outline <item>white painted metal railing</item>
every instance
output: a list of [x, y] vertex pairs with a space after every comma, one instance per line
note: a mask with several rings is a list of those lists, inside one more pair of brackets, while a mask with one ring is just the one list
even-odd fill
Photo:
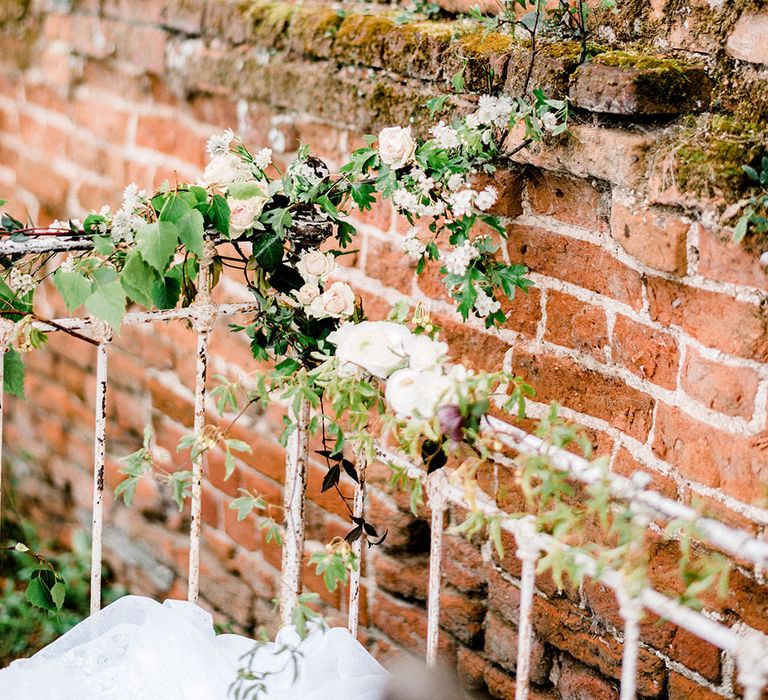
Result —
[[[745, 700], [757, 700], [768, 683], [768, 636], [743, 624], [730, 628], [710, 616], [687, 607], [652, 589], [643, 590], [636, 598], [628, 595], [621, 572], [599, 569], [596, 562], [581, 551], [573, 554], [588, 574], [614, 590], [624, 624], [621, 700], [635, 698], [638, 653], [641, 647], [639, 623], [643, 609], [649, 610], [725, 651], [735, 662]], [[305, 401], [293, 418], [297, 423], [287, 445], [284, 498], [285, 524], [280, 593], [280, 618], [287, 624], [301, 591], [304, 556], [304, 508], [307, 470], [309, 406]], [[65, 329], [82, 332], [97, 348], [93, 492], [93, 533], [91, 582], [91, 612], [99, 611], [100, 595], [108, 351], [111, 340], [110, 328], [90, 318], [67, 318], [36, 325], [47, 332]], [[380, 447], [377, 457], [406, 470], [409, 477], [421, 481], [431, 510], [431, 542], [427, 610], [426, 663], [435, 665], [438, 654], [441, 575], [444, 515], [450, 505], [468, 506], [463, 490], [449, 482], [442, 470], [428, 476], [423, 469]], [[534, 520], [529, 516], [518, 519], [503, 519], [501, 527], [517, 541], [515, 554], [521, 563], [519, 624], [515, 700], [526, 700], [529, 695], [529, 677], [533, 630], [532, 620], [537, 562], [542, 555], [564, 545], [536, 529]], [[204, 429], [208, 340], [217, 316], [256, 311], [256, 303], [214, 305], [207, 289], [212, 250], [209, 246], [201, 263], [198, 299], [188, 308], [127, 314], [122, 322], [126, 325], [188, 319], [198, 338], [194, 417], [194, 430], [199, 433]], [[490, 417], [486, 424], [504, 445], [522, 455], [549, 455], [556, 466], [587, 485], [602, 477], [588, 461], [558, 449], [516, 427]], [[631, 503], [640, 517], [662, 523], [680, 518], [691, 519], [697, 516], [691, 508], [645, 488], [646, 483], [639, 474], [632, 478], [610, 475], [611, 492], [616, 499]], [[705, 543], [744, 562], [750, 562], [759, 573], [768, 565], [768, 543], [713, 519], [697, 518], [697, 532]], [[204, 455], [193, 462], [188, 600], [198, 599], [202, 485], [204, 474]], [[83, 241], [45, 238], [26, 242], [0, 241], [0, 254], [54, 252], [89, 248]], [[361, 583], [359, 570], [349, 577], [349, 630], [357, 634]], [[366, 461], [361, 455], [357, 462], [359, 481], [355, 488], [353, 511], [356, 518], [364, 515]], [[502, 514], [489, 498], [479, 498], [476, 505], [491, 517]], [[4, 352], [10, 342], [10, 321], [0, 326], [0, 350]], [[514, 463], [502, 454], [493, 456], [500, 468], [515, 469]], [[360, 537], [352, 546], [359, 558], [362, 542]], [[3, 403], [0, 395], [0, 435], [2, 430]]]

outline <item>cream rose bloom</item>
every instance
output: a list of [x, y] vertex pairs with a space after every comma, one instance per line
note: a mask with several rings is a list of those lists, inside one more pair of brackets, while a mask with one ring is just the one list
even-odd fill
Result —
[[404, 343], [411, 334], [407, 328], [397, 323], [385, 321], [364, 321], [358, 324], [346, 323], [328, 336], [328, 340], [337, 346], [336, 356], [340, 361], [340, 371], [347, 374], [350, 366], [363, 368], [372, 375], [384, 379], [405, 362]]
[[350, 286], [344, 282], [334, 282], [328, 289], [311, 301], [307, 312], [312, 316], [319, 318], [324, 318], [328, 317], [339, 318], [351, 316], [354, 310], [355, 295]]
[[422, 372], [408, 368], [397, 370], [388, 380], [385, 394], [387, 401], [397, 417], [402, 419], [417, 415], [429, 419], [433, 417], [441, 406], [455, 402], [455, 393], [454, 384], [451, 379], [438, 371], [428, 371]]
[[448, 352], [448, 347], [446, 343], [433, 340], [425, 335], [412, 335], [404, 342], [404, 350], [409, 359], [409, 367], [414, 370], [423, 371], [432, 369], [442, 362]]
[[296, 267], [304, 280], [308, 283], [313, 283], [324, 282], [327, 278], [336, 268], [336, 264], [335, 257], [330, 253], [323, 253], [318, 250], [312, 250], [302, 255]]
[[230, 215], [230, 238], [237, 238], [247, 230], [251, 228], [262, 211], [264, 206], [268, 199], [266, 196], [257, 195], [246, 199], [229, 199]]
[[414, 159], [416, 147], [416, 144], [411, 135], [410, 127], [404, 128], [396, 126], [383, 129], [379, 134], [378, 143], [378, 149], [381, 161], [396, 170], [403, 167]]
[[313, 283], [306, 283], [299, 289], [294, 291], [293, 293], [300, 304], [306, 306], [310, 305], [313, 300], [320, 296], [320, 290], [317, 284]]

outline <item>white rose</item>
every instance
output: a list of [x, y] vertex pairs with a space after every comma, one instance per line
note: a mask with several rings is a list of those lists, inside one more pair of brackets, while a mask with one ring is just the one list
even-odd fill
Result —
[[299, 303], [305, 306], [310, 305], [313, 300], [320, 296], [320, 290], [317, 284], [309, 283], [305, 283], [300, 289], [293, 292]]
[[252, 178], [252, 174], [249, 170], [248, 166], [237, 156], [231, 153], [224, 153], [215, 156], [210, 160], [203, 173], [201, 180], [203, 186], [217, 185], [225, 186], [233, 182], [244, 182]]
[[413, 160], [416, 148], [416, 145], [411, 135], [410, 127], [405, 128], [397, 127], [390, 127], [382, 130], [379, 135], [378, 144], [379, 153], [381, 160], [395, 170], [403, 167], [408, 163]]
[[365, 321], [357, 324], [346, 323], [328, 336], [328, 340], [337, 346], [336, 357], [341, 360], [340, 370], [344, 373], [349, 365], [361, 367], [376, 377], [385, 378], [404, 363], [405, 353], [402, 345], [412, 335], [407, 328], [397, 323], [386, 321]]
[[228, 203], [230, 208], [230, 238], [238, 238], [242, 233], [251, 228], [262, 211], [264, 206], [267, 201], [267, 197], [258, 195], [247, 199], [229, 199]]
[[409, 367], [414, 370], [423, 371], [434, 368], [446, 355], [448, 351], [448, 347], [446, 343], [433, 340], [425, 335], [412, 335], [404, 342], [404, 349], [409, 361]]
[[354, 310], [355, 295], [352, 289], [347, 283], [341, 282], [334, 282], [328, 289], [319, 296], [313, 299], [309, 305], [308, 312], [311, 316], [318, 318], [324, 318], [329, 317], [338, 318], [351, 316]]
[[336, 264], [335, 257], [330, 253], [323, 253], [318, 250], [313, 250], [302, 255], [296, 266], [298, 271], [306, 282], [311, 283], [323, 282], [336, 268]]
[[455, 393], [452, 382], [448, 377], [437, 371], [422, 372], [409, 368], [396, 371], [388, 380], [385, 394], [387, 401], [399, 419], [406, 418], [417, 414], [424, 418], [431, 419], [441, 406], [455, 402]]

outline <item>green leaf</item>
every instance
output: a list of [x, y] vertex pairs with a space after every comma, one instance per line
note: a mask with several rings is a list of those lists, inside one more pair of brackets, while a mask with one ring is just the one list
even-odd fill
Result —
[[199, 257], [203, 257], [204, 237], [204, 220], [202, 214], [195, 209], [188, 208], [185, 214], [176, 221], [177, 232], [179, 238], [189, 251]]
[[20, 354], [13, 348], [8, 348], [3, 357], [3, 391], [8, 394], [24, 399], [25, 397], [24, 388], [25, 366]]
[[176, 226], [169, 222], [157, 222], [140, 227], [136, 234], [137, 249], [145, 261], [161, 274], [165, 271], [176, 249], [178, 242], [178, 235]]
[[93, 293], [85, 300], [85, 306], [90, 314], [106, 322], [114, 329], [119, 329], [125, 312], [126, 300], [126, 294], [119, 280], [115, 280], [103, 285], [96, 284]]
[[197, 204], [195, 208], [202, 213], [208, 225], [226, 236], [229, 236], [229, 231], [230, 209], [226, 199], [220, 195], [215, 195], [210, 202], [204, 202]]
[[257, 261], [262, 268], [268, 271], [272, 271], [276, 269], [282, 260], [283, 252], [283, 239], [277, 231], [267, 231], [253, 243], [252, 252]]
[[56, 581], [50, 591], [50, 595], [57, 610], [61, 610], [65, 600], [66, 594], [66, 586], [60, 581]]
[[747, 232], [750, 221], [751, 216], [751, 212], [746, 212], [739, 220], [733, 231], [733, 238], [734, 242], [738, 242], [742, 241], [745, 236]]
[[225, 454], [225, 474], [224, 479], [228, 480], [233, 473], [235, 468], [235, 464], [234, 457], [231, 452], [232, 451], [227, 450]]
[[130, 507], [138, 484], [139, 478], [138, 476], [130, 476], [119, 483], [114, 490], [114, 495], [116, 499], [122, 497], [126, 506]]
[[152, 296], [152, 291], [158, 277], [157, 272], [148, 264], [144, 261], [139, 252], [134, 250], [127, 255], [120, 279], [121, 285], [130, 299], [142, 305], [146, 308], [151, 308], [153, 303]]
[[171, 275], [167, 275], [162, 278], [156, 280], [152, 290], [152, 300], [155, 306], [159, 309], [168, 309], [175, 308], [179, 300], [181, 292], [181, 285], [177, 276]]
[[110, 237], [106, 236], [95, 236], [93, 239], [94, 249], [103, 256], [107, 257], [115, 251], [116, 246]]
[[52, 597], [51, 590], [41, 576], [33, 576], [27, 587], [25, 595], [26, 599], [30, 604], [45, 610], [55, 610], [56, 606]]
[[231, 198], [241, 200], [249, 199], [256, 196], [264, 197], [265, 195], [264, 191], [256, 182], [236, 182], [228, 185], [228, 193]]
[[59, 269], [54, 274], [53, 278], [54, 284], [61, 295], [65, 303], [68, 312], [72, 312], [79, 307], [83, 305], [90, 294], [92, 290], [92, 285], [90, 280], [80, 273], [75, 271], [69, 273]]

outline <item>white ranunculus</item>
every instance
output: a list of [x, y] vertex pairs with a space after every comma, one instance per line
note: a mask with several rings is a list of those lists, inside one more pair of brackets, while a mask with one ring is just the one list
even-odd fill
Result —
[[296, 266], [303, 279], [308, 283], [324, 282], [327, 277], [336, 269], [336, 264], [335, 257], [330, 253], [323, 253], [318, 250], [312, 250], [302, 255]]
[[411, 336], [410, 330], [400, 324], [387, 321], [364, 321], [358, 324], [346, 323], [328, 336], [328, 340], [337, 346], [336, 356], [341, 361], [340, 369], [343, 373], [348, 365], [361, 367], [376, 377], [385, 378], [405, 362], [404, 342]]
[[208, 186], [212, 185], [225, 186], [234, 182], [244, 182], [252, 178], [252, 174], [247, 166], [239, 157], [232, 153], [224, 153], [215, 156], [210, 160], [203, 173], [201, 180], [202, 186]]
[[257, 195], [246, 199], [229, 199], [228, 202], [230, 209], [230, 238], [238, 238], [244, 232], [252, 227], [262, 211], [265, 204], [268, 200], [267, 196]]
[[309, 306], [314, 299], [320, 296], [320, 290], [317, 284], [311, 283], [306, 283], [299, 289], [294, 291], [294, 294], [299, 303], [305, 306]]
[[416, 144], [411, 135], [410, 127], [405, 128], [399, 127], [390, 127], [382, 130], [379, 135], [378, 142], [378, 149], [381, 160], [395, 170], [400, 169], [413, 160], [416, 148]]
[[422, 372], [409, 368], [398, 370], [388, 379], [385, 396], [390, 406], [398, 418], [407, 418], [417, 414], [424, 418], [432, 418], [441, 406], [455, 402], [455, 394], [454, 385], [450, 378], [438, 371], [430, 371]]
[[347, 317], [351, 316], [354, 310], [355, 295], [350, 286], [344, 282], [334, 282], [328, 289], [311, 301], [308, 310], [309, 314], [317, 318], [324, 318], [328, 317], [339, 318]]
[[409, 361], [409, 367], [415, 370], [422, 371], [429, 370], [437, 366], [445, 357], [448, 351], [448, 347], [446, 343], [433, 340], [425, 335], [412, 335], [404, 342], [404, 349]]

